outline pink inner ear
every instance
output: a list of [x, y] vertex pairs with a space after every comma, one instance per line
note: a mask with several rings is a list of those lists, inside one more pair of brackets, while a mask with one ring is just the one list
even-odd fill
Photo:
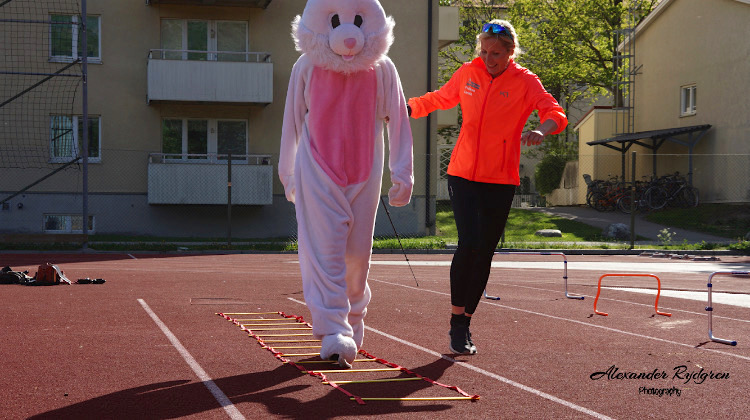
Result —
[[311, 78], [309, 120], [310, 140], [313, 158], [337, 185], [344, 186], [360, 183], [367, 179], [372, 169], [377, 80], [374, 70], [363, 71], [347, 75], [316, 67]]

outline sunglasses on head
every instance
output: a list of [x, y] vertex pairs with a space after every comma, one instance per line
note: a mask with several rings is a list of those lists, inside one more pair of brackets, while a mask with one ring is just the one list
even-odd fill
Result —
[[482, 28], [482, 33], [488, 33], [505, 35], [511, 37], [513, 37], [509, 30], [505, 27], [499, 24], [491, 23], [485, 23]]

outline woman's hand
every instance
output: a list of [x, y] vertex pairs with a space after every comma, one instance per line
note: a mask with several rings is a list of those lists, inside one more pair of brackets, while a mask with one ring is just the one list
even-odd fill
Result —
[[522, 134], [521, 139], [521, 145], [534, 146], [541, 144], [545, 136], [541, 131], [537, 130], [533, 130], [531, 131], [527, 131]]

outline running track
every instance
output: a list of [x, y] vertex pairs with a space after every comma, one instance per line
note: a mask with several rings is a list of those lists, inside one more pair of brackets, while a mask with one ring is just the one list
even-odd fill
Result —
[[[742, 418], [748, 416], [747, 379], [750, 373], [750, 278], [743, 276], [714, 277], [714, 335], [739, 341], [735, 347], [709, 341], [705, 296], [708, 274], [717, 270], [750, 271], [750, 257], [722, 257], [720, 261], [657, 260], [634, 256], [568, 256], [568, 292], [587, 297], [583, 301], [564, 298], [561, 259], [554, 256], [496, 255], [487, 293], [501, 296], [499, 301], [482, 300], [471, 329], [480, 353], [474, 356], [457, 356], [447, 353], [450, 255], [410, 255], [418, 287], [401, 255], [374, 255], [370, 276], [373, 298], [369, 310], [364, 349], [376, 356], [481, 398], [477, 401], [374, 401], [360, 406], [332, 387], [281, 363], [244, 332], [215, 313], [281, 311], [310, 318], [302, 295], [296, 254], [249, 254], [217, 255], [0, 253], [0, 265], [33, 272], [40, 263], [56, 263], [70, 279], [105, 278], [105, 284], [38, 287], [2, 284], [3, 309], [2, 362], [0, 366], [0, 417], [9, 419], [152, 418], [306, 418], [367, 417], [410, 418], [419, 413], [436, 418]], [[361, 396], [418, 397], [458, 395], [420, 381], [408, 384], [353, 384], [346, 388]], [[594, 315], [593, 304], [599, 276], [607, 272], [652, 273], [660, 277], [663, 288], [658, 309], [673, 313], [673, 317], [654, 315], [654, 279], [647, 277], [607, 278], [597, 308], [610, 316]], [[640, 379], [617, 379], [598, 374], [614, 366], [621, 372], [642, 374]], [[653, 394], [671, 388], [670, 394]], [[701, 380], [703, 373], [715, 375]]]

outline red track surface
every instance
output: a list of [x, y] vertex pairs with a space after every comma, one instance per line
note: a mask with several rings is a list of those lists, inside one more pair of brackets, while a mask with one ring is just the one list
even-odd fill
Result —
[[[450, 261], [451, 255], [410, 255], [419, 288], [405, 265], [372, 265], [370, 276], [373, 298], [366, 321], [365, 351], [440, 382], [482, 397], [477, 401], [387, 401], [357, 405], [342, 393], [291, 366], [280, 363], [254, 339], [215, 313], [281, 311], [309, 318], [302, 293], [296, 254], [181, 255], [59, 254], [26, 254], [0, 253], [0, 265], [34, 273], [38, 264], [56, 263], [72, 281], [85, 277], [106, 279], [106, 284], [35, 287], [1, 285], [3, 327], [0, 370], [0, 418], [78, 418], [226, 418], [232, 413], [249, 418], [413, 417], [417, 413], [437, 418], [748, 418], [747, 378], [750, 374], [750, 309], [714, 303], [714, 334], [739, 341], [736, 347], [708, 341], [706, 303], [662, 296], [658, 307], [673, 314], [672, 318], [654, 315], [654, 296], [608, 289], [602, 292], [598, 306], [611, 314], [607, 317], [594, 315], [593, 304], [598, 277], [605, 272], [575, 269], [583, 261], [648, 263], [654, 260], [633, 256], [568, 256], [568, 292], [587, 296], [585, 301], [564, 298], [559, 260], [532, 256], [497, 256], [495, 261], [545, 261], [560, 269], [492, 269], [488, 293], [501, 296], [501, 301], [483, 300], [472, 323], [472, 334], [480, 353], [474, 356], [454, 356], [448, 353], [449, 267], [419, 265], [421, 261]], [[355, 384], [346, 388], [360, 396], [411, 397], [450, 396], [458, 394], [423, 381], [400, 384]], [[707, 274], [648, 271], [661, 277], [662, 289], [706, 291]], [[621, 372], [664, 373], [665, 379], [592, 379], [592, 375], [614, 366]], [[750, 277], [715, 278], [714, 291], [750, 292]], [[232, 404], [223, 408], [194, 370], [197, 365]], [[607, 279], [607, 285], [654, 288], [653, 279]], [[149, 308], [194, 360], [193, 368], [145, 309]], [[687, 373], [720, 373], [721, 378], [691, 379], [673, 378], [682, 365]], [[641, 394], [641, 388], [679, 389], [680, 396]], [[402, 255], [374, 255], [374, 261], [403, 261]], [[747, 257], [722, 257], [721, 263], [750, 263]]]

